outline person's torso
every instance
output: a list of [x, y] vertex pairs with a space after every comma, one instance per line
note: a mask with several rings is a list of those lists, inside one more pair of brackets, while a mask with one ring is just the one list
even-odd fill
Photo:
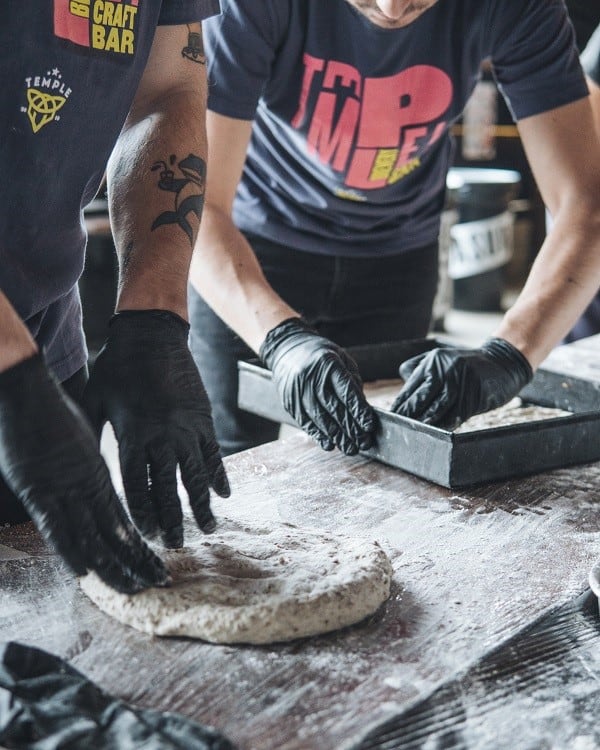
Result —
[[[27, 0], [4, 7], [0, 54], [3, 73], [0, 158], [4, 177], [1, 190], [2, 206], [0, 225], [0, 280], [21, 315], [27, 319], [75, 283], [82, 269], [85, 240], [80, 211], [93, 197], [100, 184], [109, 154], [122, 127], [148, 55], [161, 5], [160, 0], [55, 0], [43, 3]], [[27, 287], [34, 266], [38, 267], [35, 292]]]
[[[491, 11], [498, 3], [479, 0], [441, 0], [404, 29], [387, 30], [376, 27], [344, 0], [287, 0], [272, 6], [268, 42], [274, 47], [269, 73], [255, 114], [252, 138], [235, 204], [235, 222], [243, 229], [286, 241], [300, 249], [341, 254], [391, 253], [422, 246], [436, 239], [444, 199], [446, 175], [451, 156], [449, 129], [461, 113], [479, 77], [481, 62], [494, 53], [494, 34], [489, 25]], [[227, 48], [227, 5], [224, 22], [209, 27], [209, 51]], [[252, 66], [252, 45], [246, 53], [246, 64]], [[508, 36], [512, 31], [498, 28], [496, 36]], [[219, 75], [219, 64], [212, 63], [213, 79]], [[234, 5], [243, 6], [250, 0], [238, 0]], [[216, 111], [220, 109], [218, 93]]]

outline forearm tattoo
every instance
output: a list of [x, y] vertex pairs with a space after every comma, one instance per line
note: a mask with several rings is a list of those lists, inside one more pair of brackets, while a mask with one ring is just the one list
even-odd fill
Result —
[[[205, 161], [196, 155], [190, 154], [178, 162], [176, 157], [173, 153], [167, 161], [158, 161], [151, 166], [152, 171], [160, 170], [158, 185], [158, 189], [173, 193], [173, 209], [161, 213], [154, 221], [151, 227], [152, 231], [161, 226], [176, 224], [186, 233], [193, 248], [195, 230], [189, 220], [190, 214], [195, 214], [199, 223], [202, 212], [204, 201], [206, 170]], [[177, 176], [175, 170], [179, 171]]]
[[191, 27], [188, 25], [188, 38], [187, 45], [182, 50], [182, 56], [190, 61], [204, 65], [206, 63], [206, 59], [203, 44], [202, 35], [200, 31], [193, 31]]

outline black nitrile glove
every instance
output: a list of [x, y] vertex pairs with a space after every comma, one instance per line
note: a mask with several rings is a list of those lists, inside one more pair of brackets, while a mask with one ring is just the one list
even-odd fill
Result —
[[210, 486], [222, 497], [229, 497], [230, 489], [214, 432], [209, 400], [188, 347], [189, 325], [175, 313], [159, 310], [122, 311], [112, 317], [107, 341], [97, 356], [84, 396], [84, 404], [98, 437], [106, 420], [112, 424], [119, 447], [120, 463], [126, 497], [133, 520], [143, 534], [153, 537], [159, 532], [166, 547], [175, 548], [183, 546], [183, 516], [177, 489], [176, 469], [178, 465], [194, 516], [200, 528], [207, 534], [215, 530], [216, 523], [210, 508]]
[[372, 445], [375, 426], [375, 414], [363, 395], [362, 383], [356, 363], [343, 349], [327, 339], [322, 337], [301, 318], [293, 318], [282, 322], [268, 333], [260, 349], [260, 357], [271, 371], [285, 408], [304, 431], [316, 440], [324, 450], [331, 450], [336, 446], [347, 455], [354, 455], [360, 450], [366, 450]]
[[533, 378], [533, 371], [529, 363], [519, 350], [503, 339], [491, 338], [478, 349], [465, 349], [443, 348], [435, 349], [404, 362], [400, 367], [400, 375], [407, 381], [390, 409], [399, 414], [448, 429], [452, 429], [473, 415], [501, 406], [511, 400]]
[[133, 593], [149, 586], [166, 584], [168, 577], [164, 564], [145, 544], [129, 520], [113, 488], [108, 469], [100, 453], [93, 433], [84, 416], [46, 369], [41, 355], [36, 355], [0, 374], [0, 470], [9, 487], [21, 500], [41, 533], [54, 547], [76, 574], [83, 575], [92, 569], [109, 585], [121, 592]]

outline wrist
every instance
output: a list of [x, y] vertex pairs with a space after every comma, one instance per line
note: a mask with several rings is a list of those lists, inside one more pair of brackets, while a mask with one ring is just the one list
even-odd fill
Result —
[[144, 310], [122, 310], [115, 313], [109, 321], [109, 340], [112, 332], [121, 339], [133, 341], [137, 344], [143, 341], [145, 346], [150, 347], [159, 340], [179, 341], [187, 346], [187, 342], [190, 328], [189, 323], [177, 314], [170, 311], [158, 309], [148, 309]]
[[286, 321], [301, 317], [299, 313], [278, 299], [271, 305], [259, 302], [249, 310], [242, 327], [242, 320], [236, 321], [238, 327], [232, 326], [249, 344], [254, 351], [258, 352], [270, 331]]
[[0, 352], [0, 374], [33, 357], [39, 353], [39, 349], [34, 341], [27, 341], [16, 344], [3, 346]]
[[174, 322], [189, 331], [189, 325], [188, 321], [178, 314], [170, 310], [156, 309], [123, 309], [116, 312], [112, 315], [108, 325], [112, 325], [115, 320], [122, 319], [154, 319]]
[[317, 334], [317, 331], [305, 320], [299, 316], [294, 316], [281, 321], [268, 332], [262, 344], [259, 349], [259, 356], [268, 366], [274, 354], [276, 349], [281, 343], [298, 334], [304, 334], [308, 333]]
[[39, 349], [32, 335], [23, 321], [16, 312], [4, 294], [0, 290], [0, 373], [37, 354]]
[[44, 378], [51, 376], [46, 367], [43, 355], [38, 351], [32, 355], [19, 361], [10, 367], [0, 372], [0, 394], [11, 392], [13, 388], [23, 391], [28, 390], [23, 386], [33, 377], [38, 379], [41, 374]]
[[533, 369], [531, 364], [522, 352], [507, 340], [499, 337], [490, 337], [484, 344], [482, 348], [489, 354], [506, 362], [508, 366], [517, 370], [520, 375], [523, 382], [527, 383], [533, 378]]
[[130, 283], [128, 287], [120, 290], [116, 305], [116, 312], [133, 310], [142, 311], [152, 309], [172, 312], [187, 321], [188, 317], [187, 298], [187, 284], [177, 283], [173, 284], [165, 280], [163, 289], [155, 289], [156, 281], [152, 278], [146, 278], [141, 289], [134, 289]]

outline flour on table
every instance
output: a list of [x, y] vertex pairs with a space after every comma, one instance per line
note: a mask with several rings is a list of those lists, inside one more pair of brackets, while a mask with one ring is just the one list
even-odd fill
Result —
[[263, 528], [221, 519], [216, 533], [206, 537], [194, 529], [186, 527], [187, 546], [181, 550], [157, 550], [171, 573], [173, 584], [165, 588], [151, 588], [131, 596], [115, 592], [92, 572], [80, 580], [81, 588], [98, 607], [121, 622], [144, 632], [161, 636], [186, 636], [216, 643], [271, 643], [324, 633], [356, 623], [375, 611], [389, 597], [392, 569], [389, 559], [377, 542], [340, 536], [278, 524]]

